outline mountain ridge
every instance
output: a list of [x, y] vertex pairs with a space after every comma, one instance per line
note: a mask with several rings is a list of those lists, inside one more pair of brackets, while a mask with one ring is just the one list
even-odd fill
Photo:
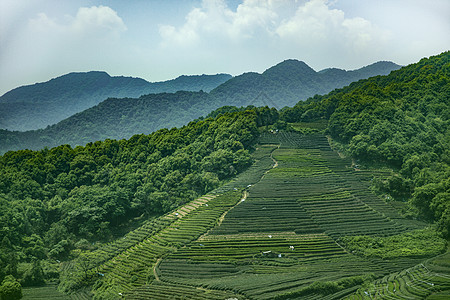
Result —
[[[261, 105], [271, 105], [267, 103], [251, 103], [262, 92], [266, 94], [273, 102], [277, 103], [277, 108], [294, 105], [300, 100], [304, 100], [317, 94], [325, 94], [336, 88], [340, 88], [360, 79], [364, 79], [372, 76], [381, 75], [387, 75], [392, 71], [402, 67], [392, 62], [383, 61], [377, 62], [359, 69], [349, 71], [343, 70], [339, 74], [327, 72], [316, 71], [302, 61], [292, 59], [288, 59], [269, 68], [262, 73], [246, 73], [234, 77], [228, 81], [212, 90], [210, 94], [215, 98], [227, 105], [231, 105], [240, 106], [248, 104]], [[250, 78], [251, 82], [245, 83]]]
[[[0, 209], [3, 224], [0, 263], [0, 278], [10, 274], [24, 286], [43, 284], [47, 281], [59, 282], [59, 290], [76, 296], [77, 291], [96, 299], [161, 299], [176, 298], [203, 299], [361, 299], [374, 296], [381, 299], [447, 299], [450, 292], [450, 276], [448, 244], [450, 237], [450, 96], [450, 51], [404, 67], [385, 76], [376, 76], [356, 82], [322, 96], [315, 96], [279, 112], [275, 109], [250, 107], [242, 110], [221, 107], [223, 113], [176, 128], [159, 130], [149, 135], [135, 135], [127, 140], [104, 140], [73, 148], [68, 145], [38, 151], [11, 151], [0, 157]], [[137, 99], [109, 99], [98, 105], [120, 104], [122, 110], [110, 108], [118, 113], [112, 123], [141, 116], [142, 104], [134, 111], [125, 105], [140, 102], [148, 106], [174, 104], [180, 113], [200, 96], [210, 101], [209, 94], [202, 92], [178, 92], [143, 96]], [[155, 119], [144, 111], [143, 117]], [[176, 98], [184, 98], [180, 106]]]
[[12, 90], [0, 97], [0, 126], [4, 129], [23, 131], [44, 128], [98, 104], [108, 98], [123, 98], [127, 97], [136, 98], [144, 94], [170, 92], [175, 92], [180, 90], [193, 91], [208, 91], [232, 77], [228, 74], [204, 75], [182, 75], [172, 80], [157, 82], [149, 82], [141, 78], [120, 76], [111, 76], [103, 71], [92, 71], [88, 72], [72, 72], [47, 81], [19, 87]]
[[[128, 138], [135, 134], [152, 132], [161, 128], [180, 127], [195, 119], [206, 115], [212, 111], [224, 106], [270, 106], [279, 109], [288, 105], [294, 105], [300, 100], [304, 100], [317, 94], [324, 94], [358, 79], [365, 78], [361, 74], [354, 71], [343, 71], [336, 76], [333, 72], [325, 75], [310, 68], [306, 63], [295, 60], [286, 60], [268, 69], [264, 73], [248, 72], [231, 78], [208, 93], [194, 92], [150, 94], [135, 98], [123, 98], [111, 97], [95, 106], [71, 116], [42, 130], [21, 132], [0, 131], [0, 152], [27, 148], [34, 149], [57, 146], [61, 144], [82, 145], [96, 140]], [[380, 75], [386, 72], [385, 63], [366, 66], [365, 73], [373, 71], [373, 75]]]

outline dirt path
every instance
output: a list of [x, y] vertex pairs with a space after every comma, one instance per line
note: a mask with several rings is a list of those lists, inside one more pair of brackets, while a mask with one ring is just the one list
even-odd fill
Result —
[[[278, 167], [278, 161], [276, 161], [273, 157], [273, 150], [271, 154], [270, 153], [270, 157], [274, 162], [274, 164], [272, 168], [274, 168]], [[279, 149], [280, 145], [278, 145], [277, 149]], [[268, 172], [267, 170], [266, 174]]]
[[243, 197], [240, 200], [240, 201], [233, 206], [228, 210], [222, 214], [218, 221], [218, 224], [216, 225], [220, 226], [222, 223], [227, 213], [232, 209], [241, 203], [246, 200], [248, 193], [247, 191], [244, 191]]
[[[219, 226], [221, 225], [228, 212], [230, 211], [238, 205], [246, 200], [248, 195], [248, 191], [246, 190], [244, 190], [243, 196], [240, 200], [240, 201], [236, 203], [236, 204], [226, 211], [219, 217], [217, 225], [213, 227], [205, 233], [198, 238], [198, 240], [201, 240], [210, 233], [210, 231], [214, 229], [214, 227]], [[274, 164], [272, 167], [272, 169], [278, 167], [278, 161], [275, 160], [272, 155], [273, 151], [272, 152], [269, 157], [273, 160]], [[263, 175], [258, 182], [262, 179], [263, 179], [266, 174], [271, 170], [269, 168]], [[278, 145], [277, 149], [279, 149], [280, 145]]]
[[153, 267], [153, 271], [155, 278], [156, 281], [161, 281], [157, 273], [157, 269], [162, 259], [162, 257], [158, 258], [154, 266]]
[[[273, 151], [277, 150], [275, 149], [271, 152], [270, 157], [273, 160], [274, 164], [272, 167], [272, 169], [278, 167], [278, 161], [276, 161], [273, 157]], [[261, 181], [270, 170], [270, 169], [266, 171], [265, 171], [263, 175], [258, 182]], [[279, 146], [278, 144], [277, 149], [279, 149], [280, 145]]]
[[220, 226], [222, 223], [225, 217], [230, 210], [234, 208], [241, 203], [246, 200], [248, 193], [247, 191], [244, 191], [243, 196], [235, 205], [231, 207], [220, 216], [216, 225], [211, 228], [205, 233], [198, 238], [198, 240], [202, 240], [207, 235], [217, 226]]

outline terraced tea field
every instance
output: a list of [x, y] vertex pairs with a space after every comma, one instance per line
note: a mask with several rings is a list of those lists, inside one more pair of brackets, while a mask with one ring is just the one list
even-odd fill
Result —
[[[264, 174], [268, 170], [272, 168], [274, 163], [270, 155], [276, 146], [261, 146], [253, 155], [255, 162], [251, 167], [236, 178], [208, 195], [203, 196], [159, 218], [149, 221], [144, 225], [116, 241], [88, 254], [85, 259], [80, 259], [64, 266], [63, 275], [70, 286], [60, 287], [65, 289], [95, 284], [95, 293], [107, 299], [121, 298], [123, 296], [140, 298], [143, 293], [143, 299], [169, 299], [179, 293], [180, 289], [187, 298], [192, 297], [200, 299], [223, 299], [226, 294], [233, 297], [234, 293], [187, 287], [171, 288], [159, 281], [157, 266], [163, 257], [190, 242], [205, 234], [234, 206], [240, 203], [242, 196], [242, 187], [256, 183]], [[139, 287], [145, 287], [152, 283], [152, 290]]]
[[394, 273], [388, 275], [363, 288], [360, 288], [357, 293], [345, 299], [368, 299], [372, 298], [385, 299], [443, 299], [450, 299], [450, 253], [448, 252], [438, 257], [426, 261], [410, 268]]
[[109, 299], [124, 297], [128, 299], [340, 299], [346, 297], [353, 299], [371, 298], [384, 299], [419, 299], [426, 296], [441, 297], [449, 290], [450, 268], [447, 256], [426, 261], [427, 257], [404, 256], [387, 259], [365, 256], [346, 250], [343, 238], [363, 236], [380, 237], [395, 237], [423, 227], [422, 223], [404, 219], [389, 205], [369, 190], [371, 179], [386, 171], [360, 171], [353, 168], [350, 160], [341, 158], [331, 150], [326, 137], [319, 135], [305, 135], [281, 132], [262, 135], [261, 144], [255, 154], [256, 162], [250, 169], [220, 188], [156, 220], [130, 234], [123, 240], [95, 252], [88, 276], [81, 276], [78, 281], [95, 280], [95, 293]]

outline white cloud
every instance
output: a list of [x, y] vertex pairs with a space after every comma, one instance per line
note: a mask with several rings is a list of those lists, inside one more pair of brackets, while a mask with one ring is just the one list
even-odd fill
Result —
[[30, 20], [28, 26], [28, 35], [22, 37], [21, 43], [34, 48], [31, 54], [34, 58], [31, 63], [39, 70], [45, 69], [49, 65], [52, 67], [59, 64], [66, 67], [69, 72], [75, 70], [87, 68], [101, 67], [111, 65], [111, 59], [119, 53], [119, 49], [123, 50], [120, 40], [120, 36], [127, 29], [123, 21], [112, 8], [104, 6], [80, 7], [75, 16], [65, 15], [63, 19], [59, 20], [52, 19], [42, 12], [35, 18]]
[[232, 11], [226, 4], [225, 0], [203, 0], [202, 4], [200, 8], [195, 8], [187, 14], [185, 24], [179, 28], [168, 25], [160, 25], [160, 32], [164, 44], [191, 45], [198, 44], [209, 39], [226, 39], [232, 42], [243, 40], [252, 39], [262, 32], [266, 34], [272, 34], [278, 18], [276, 8], [284, 6], [286, 1], [260, 0], [246, 0], [237, 7], [236, 11]]
[[332, 49], [353, 55], [371, 52], [384, 46], [389, 41], [391, 34], [387, 31], [376, 27], [367, 20], [360, 17], [350, 18], [346, 18], [343, 11], [336, 9], [330, 9], [329, 4], [324, 0], [311, 0], [298, 8], [294, 17], [283, 21], [277, 29], [277, 32], [282, 40], [289, 42], [300, 47], [313, 48]]
[[58, 22], [49, 18], [45, 13], [38, 14], [37, 18], [31, 19], [29, 22], [29, 30], [35, 34], [49, 36], [59, 34], [79, 39], [92, 38], [117, 38], [119, 34], [123, 32], [127, 29], [124, 23], [114, 10], [105, 6], [94, 6], [90, 7], [80, 7], [75, 17], [69, 16], [70, 15], [65, 16], [65, 22]]
[[[163, 48], [176, 48], [180, 51], [192, 51], [195, 47], [201, 51], [213, 51], [231, 49], [235, 52], [237, 46], [242, 48], [242, 56], [249, 55], [246, 51], [261, 51], [267, 54], [278, 50], [281, 56], [299, 57], [308, 62], [317, 65], [318, 56], [329, 57], [332, 51], [334, 57], [346, 62], [353, 60], [353, 64], [361, 64], [354, 57], [362, 56], [366, 57], [370, 54], [377, 56], [376, 52], [383, 48], [391, 37], [390, 33], [377, 27], [367, 20], [360, 17], [347, 18], [342, 10], [331, 8], [332, 4], [325, 0], [298, 1], [294, 0], [245, 0], [234, 10], [229, 8], [224, 0], [203, 0], [201, 7], [193, 8], [186, 17], [186, 22], [178, 28], [170, 25], [160, 25], [160, 32]], [[332, 65], [333, 61], [326, 61]], [[315, 61], [310, 61], [315, 57]]]
[[125, 31], [126, 27], [122, 20], [115, 11], [108, 7], [102, 6], [96, 7], [94, 6], [89, 8], [85, 7], [80, 8], [71, 26], [72, 30], [81, 33], [85, 35], [94, 33], [96, 35], [107, 35], [111, 34], [115, 35]]
[[48, 79], [68, 72], [92, 70], [106, 70], [122, 57], [126, 52], [121, 42], [121, 36], [127, 29], [123, 21], [114, 10], [106, 6], [80, 7], [75, 16], [67, 15], [58, 18], [51, 17], [46, 13], [37, 13], [24, 24], [21, 34], [12, 35], [7, 44], [1, 45], [0, 66], [0, 79], [5, 87], [16, 81], [27, 82], [34, 82], [43, 80], [36, 79], [42, 77]]

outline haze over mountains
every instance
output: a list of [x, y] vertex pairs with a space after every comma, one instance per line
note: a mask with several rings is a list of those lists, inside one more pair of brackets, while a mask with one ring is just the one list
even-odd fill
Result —
[[71, 73], [55, 78], [43, 83], [19, 87], [8, 92], [0, 97], [0, 128], [4, 129], [24, 131], [43, 128], [56, 123], [74, 114], [94, 106], [106, 99], [112, 97], [118, 98], [129, 97], [135, 98], [145, 94], [155, 93], [174, 92], [181, 90], [188, 91], [209, 91], [231, 78], [232, 76], [228, 74], [180, 76], [176, 79], [160, 82], [149, 82], [140, 78], [118, 76], [113, 77], [105, 72], [93, 71], [82, 73]]
[[239, 106], [252, 104], [256, 106], [265, 105], [273, 106], [278, 108], [295, 105], [299, 100], [304, 100], [317, 94], [325, 94], [336, 88], [346, 86], [352, 82], [378, 75], [386, 75], [393, 71], [401, 67], [393, 62], [381, 61], [356, 70], [350, 71], [334, 68], [325, 69], [321, 71], [317, 72], [310, 67], [304, 62], [296, 60], [285, 60], [260, 74], [252, 72], [242, 74], [231, 79], [211, 91], [210, 94], [213, 98], [225, 105], [234, 105]]
[[[286, 60], [268, 69], [261, 74], [250, 72], [237, 76], [225, 81], [231, 75], [222, 74], [207, 76], [182, 76], [172, 81], [151, 84], [141, 79], [121, 77], [111, 77], [103, 72], [75, 73], [66, 75], [45, 83], [18, 88], [7, 93], [0, 98], [2, 115], [9, 115], [0, 124], [4, 129], [12, 128], [3, 124], [44, 124], [43, 116], [50, 114], [67, 113], [78, 109], [83, 106], [93, 106], [102, 97], [112, 97], [95, 106], [74, 115], [56, 124], [37, 131], [20, 132], [0, 131], [0, 152], [22, 149], [39, 149], [46, 146], [51, 147], [62, 144], [81, 145], [98, 140], [128, 138], [135, 134], [143, 133], [147, 134], [159, 129], [183, 126], [189, 122], [225, 105], [242, 106], [267, 106], [279, 108], [289, 106], [318, 94], [323, 94], [347, 85], [354, 81], [378, 75], [385, 75], [401, 67], [391, 62], [378, 62], [354, 71], [348, 71], [337, 69], [327, 69], [317, 72], [303, 62], [295, 60]], [[135, 98], [118, 98], [125, 97], [135, 97], [144, 91], [150, 91], [150, 89], [169, 92], [178, 89], [192, 92], [150, 94]], [[31, 99], [26, 102], [20, 99]]]

